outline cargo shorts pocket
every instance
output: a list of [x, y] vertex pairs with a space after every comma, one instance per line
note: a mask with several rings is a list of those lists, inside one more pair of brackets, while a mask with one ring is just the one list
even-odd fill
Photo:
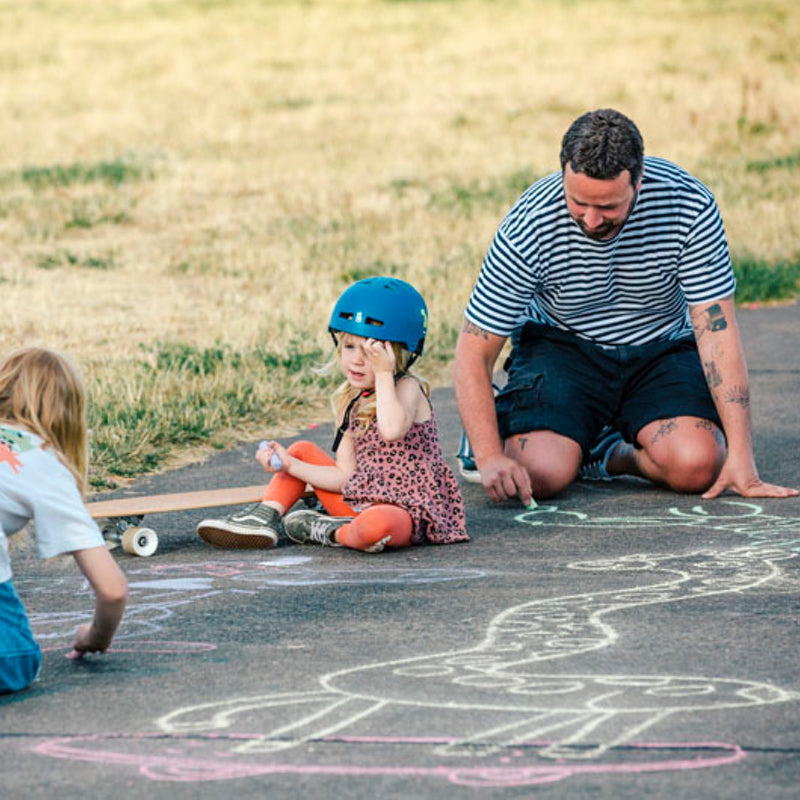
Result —
[[515, 383], [509, 383], [498, 395], [496, 399], [496, 407], [498, 415], [506, 415], [523, 412], [532, 409], [541, 408], [543, 404], [542, 393], [543, 375], [536, 375]]

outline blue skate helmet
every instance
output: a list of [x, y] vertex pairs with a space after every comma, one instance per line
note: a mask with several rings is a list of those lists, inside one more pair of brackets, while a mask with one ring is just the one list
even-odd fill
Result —
[[371, 277], [357, 282], [346, 289], [335, 304], [328, 329], [336, 342], [336, 331], [360, 336], [399, 343], [412, 354], [406, 369], [423, 351], [428, 319], [427, 306], [421, 294], [407, 282], [394, 277]]

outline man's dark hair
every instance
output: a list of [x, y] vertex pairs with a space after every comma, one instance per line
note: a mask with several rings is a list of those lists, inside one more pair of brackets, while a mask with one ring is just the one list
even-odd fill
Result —
[[574, 172], [584, 174], [591, 178], [605, 180], [616, 178], [624, 170], [630, 170], [631, 184], [635, 187], [642, 172], [644, 150], [642, 137], [635, 123], [623, 114], [613, 109], [599, 109], [585, 114], [574, 121], [565, 134], [562, 140], [560, 158], [562, 173], [568, 163]]

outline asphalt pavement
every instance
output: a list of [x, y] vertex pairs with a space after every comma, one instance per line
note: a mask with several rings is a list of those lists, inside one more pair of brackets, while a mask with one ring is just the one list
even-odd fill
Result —
[[[132, 600], [111, 652], [74, 661], [66, 658], [75, 626], [91, 617], [92, 597], [71, 558], [40, 562], [30, 546], [12, 551], [17, 586], [45, 654], [41, 677], [25, 692], [0, 697], [1, 796], [12, 798], [297, 798], [516, 797], [581, 798], [798, 798], [800, 775], [800, 668], [798, 658], [800, 499], [748, 500], [730, 494], [712, 502], [668, 492], [641, 481], [628, 479], [579, 484], [529, 512], [516, 503], [490, 504], [479, 485], [463, 484], [471, 543], [372, 554], [283, 543], [269, 551], [224, 551], [207, 546], [193, 532], [204, 511], [155, 515], [147, 520], [161, 535], [156, 555], [140, 559], [115, 550], [130, 582]], [[750, 368], [756, 460], [764, 480], [800, 487], [800, 335], [800, 305], [737, 312]], [[248, 443], [198, 464], [143, 480], [120, 496], [252, 484], [263, 474], [253, 458], [256, 443]], [[454, 466], [460, 430], [452, 389], [433, 393], [442, 439]], [[319, 426], [298, 436], [329, 445], [331, 426]]]

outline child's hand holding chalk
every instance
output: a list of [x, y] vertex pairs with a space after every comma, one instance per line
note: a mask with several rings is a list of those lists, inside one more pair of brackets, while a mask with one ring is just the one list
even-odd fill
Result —
[[[277, 452], [273, 448], [268, 462], [270, 467], [275, 471], [280, 471], [283, 465], [283, 463]], [[259, 445], [259, 451], [265, 451], [270, 449], [270, 443], [266, 441], [262, 441]]]
[[103, 637], [99, 637], [93, 625], [88, 623], [84, 623], [79, 626], [76, 632], [75, 639], [72, 650], [64, 655], [65, 657], [72, 660], [81, 660], [86, 653], [101, 653], [106, 652], [109, 646], [110, 642]]

